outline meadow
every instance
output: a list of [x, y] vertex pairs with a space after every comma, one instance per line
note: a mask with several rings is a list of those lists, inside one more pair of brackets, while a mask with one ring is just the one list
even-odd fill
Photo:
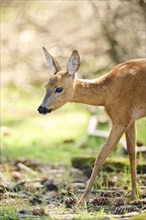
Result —
[[[1, 96], [2, 100], [2, 111], [1, 109], [2, 121], [1, 123], [2, 127], [1, 132], [2, 138], [1, 142], [2, 146], [2, 153], [1, 157], [2, 161], [16, 159], [29, 158], [46, 162], [50, 161], [51, 162], [63, 161], [64, 164], [69, 164], [73, 155], [86, 155], [98, 153], [102, 145], [105, 140], [103, 139], [93, 137], [88, 140], [86, 148], [73, 147], [84, 137], [87, 136], [87, 130], [90, 114], [85, 105], [70, 103], [67, 104], [62, 108], [57, 111], [45, 116], [40, 115], [37, 111], [37, 109], [42, 100], [45, 91], [44, 88], [33, 88], [31, 92], [23, 91], [12, 86], [10, 87], [2, 88], [2, 92]], [[146, 119], [142, 119], [137, 122], [137, 139], [139, 143], [146, 145], [146, 140], [145, 136], [146, 130]], [[102, 129], [110, 130], [110, 124], [102, 126]], [[101, 117], [100, 111], [97, 107], [97, 117], [99, 112]], [[90, 151], [91, 145], [92, 146], [91, 153]]]

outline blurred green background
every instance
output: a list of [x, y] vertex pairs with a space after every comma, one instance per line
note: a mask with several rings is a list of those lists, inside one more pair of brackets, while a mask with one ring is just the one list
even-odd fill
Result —
[[[1, 77], [1, 162], [15, 159], [26, 158], [30, 158], [45, 162], [59, 162], [69, 164], [72, 156], [81, 155], [89, 155], [97, 153], [105, 140], [100, 138], [90, 138], [87, 142], [85, 148], [77, 147], [76, 143], [86, 136], [89, 119], [93, 111], [101, 115], [105, 118], [105, 113], [98, 108], [92, 109], [84, 105], [76, 104], [68, 104], [50, 115], [44, 116], [38, 114], [37, 109], [43, 99], [45, 92], [44, 86], [50, 76], [41, 47], [45, 46], [53, 56], [57, 58], [62, 67], [66, 68], [67, 61], [73, 49], [77, 49], [81, 57], [81, 65], [78, 73], [78, 77], [91, 79], [105, 73], [118, 63], [129, 59], [145, 57], [145, 13], [143, 0], [131, 1], [48, 1], [10, 1], [4, 0], [1, 5]], [[145, 119], [138, 121], [138, 141], [146, 145], [145, 133], [146, 135]], [[110, 126], [105, 124], [102, 129], [109, 130]]]

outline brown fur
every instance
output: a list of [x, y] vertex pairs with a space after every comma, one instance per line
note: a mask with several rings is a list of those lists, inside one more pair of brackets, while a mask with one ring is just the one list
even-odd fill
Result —
[[[138, 119], [146, 115], [146, 61], [143, 59], [139, 59], [137, 60], [133, 60], [116, 66], [114, 69], [104, 76], [94, 81], [79, 80], [75, 80], [75, 82], [73, 102], [78, 102], [96, 106], [103, 105], [107, 113], [111, 119], [113, 123], [120, 123], [126, 125], [132, 122], [133, 120]], [[131, 115], [135, 113], [135, 117]], [[137, 113], [141, 111], [141, 113]]]

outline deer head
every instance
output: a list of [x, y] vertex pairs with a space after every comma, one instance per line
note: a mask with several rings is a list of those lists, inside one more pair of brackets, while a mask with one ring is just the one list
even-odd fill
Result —
[[74, 50], [71, 55], [69, 60], [67, 64], [67, 69], [66, 71], [62, 70], [58, 62], [51, 56], [47, 50], [43, 47], [43, 49], [50, 71], [54, 74], [50, 78], [48, 82], [45, 87], [46, 87], [46, 94], [41, 105], [39, 106], [38, 110], [40, 114], [46, 114], [59, 108], [65, 104], [71, 101], [74, 95], [74, 84], [75, 74], [79, 67], [80, 63], [80, 59], [78, 51]]

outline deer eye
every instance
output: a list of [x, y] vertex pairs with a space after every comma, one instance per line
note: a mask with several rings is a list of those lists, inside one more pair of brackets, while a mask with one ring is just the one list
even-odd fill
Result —
[[61, 87], [57, 87], [55, 91], [55, 93], [61, 93], [63, 90], [63, 88]]

